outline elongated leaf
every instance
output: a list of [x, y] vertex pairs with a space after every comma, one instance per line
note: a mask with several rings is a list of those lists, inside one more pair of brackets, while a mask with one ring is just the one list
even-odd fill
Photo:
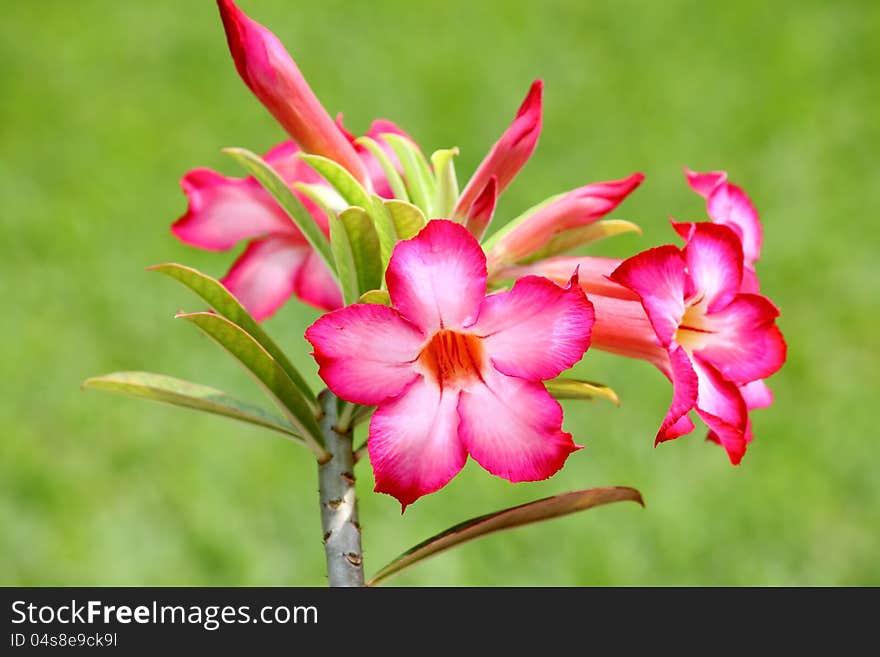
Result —
[[416, 235], [427, 223], [425, 216], [418, 207], [408, 202], [397, 200], [387, 200], [382, 203], [390, 215], [395, 229], [396, 237], [399, 240], [405, 240], [410, 239]]
[[487, 251], [495, 246], [500, 239], [525, 222], [545, 207], [558, 200], [564, 196], [564, 194], [558, 194], [543, 201], [530, 208], [523, 213], [506, 224], [494, 233], [483, 242], [484, 249]]
[[557, 400], [564, 399], [591, 400], [599, 398], [608, 400], [618, 406], [620, 402], [616, 393], [609, 387], [601, 384], [569, 378], [557, 378], [544, 382], [546, 389]]
[[370, 203], [370, 195], [352, 175], [349, 171], [334, 161], [322, 156], [312, 154], [300, 153], [299, 157], [328, 182], [349, 205], [361, 207], [368, 210]]
[[323, 184], [312, 184], [299, 182], [292, 184], [293, 188], [302, 193], [320, 207], [323, 212], [327, 215], [340, 212], [348, 207], [348, 203], [333, 189], [327, 185]]
[[379, 571], [369, 583], [370, 587], [427, 558], [471, 540], [496, 532], [555, 518], [603, 505], [621, 501], [634, 501], [644, 506], [640, 493], [634, 489], [626, 487], [605, 487], [574, 491], [528, 503], [466, 521], [430, 538], [407, 551]]
[[458, 148], [447, 149], [435, 151], [431, 156], [431, 160], [435, 174], [436, 186], [431, 206], [430, 214], [431, 218], [452, 218], [454, 206], [458, 200], [459, 192], [454, 163], [454, 157], [460, 153]]
[[260, 407], [235, 398], [217, 389], [168, 376], [148, 372], [129, 371], [112, 373], [88, 379], [83, 383], [83, 388], [107, 391], [192, 409], [227, 417], [275, 431], [300, 443], [305, 443], [288, 421]]
[[329, 242], [317, 224], [306, 209], [293, 193], [278, 173], [259, 156], [245, 149], [237, 148], [228, 148], [223, 150], [229, 154], [251, 174], [287, 213], [306, 238], [311, 245], [327, 265], [331, 272], [335, 274], [335, 268]]
[[323, 442], [321, 430], [309, 404], [287, 374], [265, 349], [248, 333], [240, 327], [222, 316], [206, 312], [181, 314], [177, 316], [195, 325], [241, 363], [255, 378], [278, 405], [287, 418], [316, 452], [323, 456], [323, 451], [319, 445]]
[[284, 353], [232, 294], [217, 280], [195, 269], [174, 262], [151, 266], [147, 270], [162, 273], [180, 282], [204, 300], [215, 311], [239, 326], [262, 346], [288, 375], [291, 380], [306, 399], [313, 410], [313, 414], [317, 414], [318, 408], [315, 396], [309, 385]]
[[385, 151], [376, 141], [369, 137], [364, 136], [357, 139], [356, 142], [366, 147], [373, 155], [379, 163], [395, 197], [400, 200], [409, 201], [409, 197], [405, 184], [392, 160]]
[[566, 252], [605, 238], [625, 233], [633, 233], [642, 234], [639, 225], [623, 220], [603, 220], [591, 224], [563, 231], [557, 234], [542, 248], [520, 262], [529, 263]]
[[[383, 272], [386, 270], [393, 250], [398, 240], [397, 229], [390, 211], [386, 208], [384, 200], [375, 194], [372, 199], [372, 205], [369, 213], [372, 220], [378, 237], [380, 248], [381, 267]], [[383, 287], [385, 283], [383, 279], [382, 283]]]
[[404, 137], [391, 133], [387, 133], [380, 136], [391, 146], [397, 156], [403, 168], [410, 200], [426, 214], [430, 214], [430, 205], [433, 199], [435, 186], [434, 178], [423, 154], [416, 144]]
[[391, 306], [391, 303], [389, 293], [385, 290], [375, 289], [377, 290], [371, 290], [362, 294], [359, 300], [359, 303]]
[[362, 294], [379, 287], [382, 281], [382, 268], [379, 241], [372, 220], [361, 207], [350, 207], [337, 216], [330, 215], [331, 245], [334, 255], [346, 305], [356, 303]]

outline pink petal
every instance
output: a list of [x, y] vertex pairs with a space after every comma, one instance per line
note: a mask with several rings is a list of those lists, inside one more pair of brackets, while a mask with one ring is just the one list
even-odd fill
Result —
[[705, 198], [708, 198], [712, 191], [720, 184], [727, 180], [727, 173], [724, 171], [714, 171], [706, 173], [699, 173], [686, 168], [684, 170], [686, 175], [687, 181], [691, 189]]
[[675, 345], [669, 350], [671, 380], [673, 385], [673, 397], [671, 405], [655, 439], [655, 445], [665, 441], [672, 440], [693, 430], [694, 425], [686, 415], [696, 406], [698, 395], [698, 377], [686, 352], [682, 347]]
[[543, 247], [557, 234], [566, 230], [594, 223], [616, 208], [627, 196], [639, 186], [644, 179], [644, 174], [636, 173], [624, 179], [590, 184], [570, 192], [539, 210], [499, 240], [488, 257], [491, 262], [508, 263], [519, 261]]
[[464, 218], [466, 227], [474, 236], [478, 240], [482, 238], [493, 216], [498, 197], [497, 176], [492, 175], [486, 185], [474, 201]]
[[773, 402], [773, 394], [769, 387], [761, 380], [756, 380], [744, 385], [740, 386], [740, 392], [749, 410], [769, 407]]
[[698, 378], [699, 388], [696, 411], [709, 427], [715, 438], [725, 449], [732, 464], [738, 464], [745, 452], [747, 444], [748, 415], [746, 405], [736, 385], [727, 380], [714, 368], [696, 355], [692, 362]]
[[680, 251], [673, 246], [667, 245], [647, 250], [624, 261], [610, 276], [612, 280], [627, 287], [639, 295], [643, 306], [661, 343], [666, 347], [670, 344], [684, 315], [684, 301], [686, 277], [684, 260]]
[[696, 353], [703, 359], [717, 368], [724, 378], [741, 384], [770, 376], [782, 366], [786, 357], [786, 343], [774, 322], [779, 313], [777, 308], [767, 299], [759, 295], [740, 294], [722, 310], [707, 316], [703, 326], [713, 334]]
[[459, 396], [457, 391], [443, 390], [419, 377], [399, 397], [382, 403], [372, 417], [368, 443], [369, 456], [376, 478], [375, 491], [389, 494], [398, 499], [403, 509], [422, 496], [440, 489], [450, 481], [464, 466], [467, 456], [458, 431], [459, 419], [457, 411]]
[[217, 0], [229, 47], [237, 69], [246, 85], [299, 145], [307, 152], [322, 155], [336, 161], [347, 169], [360, 181], [366, 181], [366, 172], [354, 149], [338, 129], [305, 80], [295, 63], [279, 40], [267, 29], [247, 16], [230, 0]]
[[496, 368], [504, 374], [534, 381], [553, 378], [579, 361], [589, 346], [594, 316], [593, 307], [577, 284], [577, 274], [574, 274], [564, 289], [546, 278], [531, 276], [518, 280], [510, 291], [491, 295], [485, 298], [478, 318], [470, 331], [482, 337], [486, 353]]
[[498, 280], [515, 279], [530, 275], [544, 276], [560, 285], [566, 284], [574, 272], [578, 271], [578, 284], [587, 294], [639, 301], [639, 296], [629, 289], [611, 280], [608, 276], [622, 263], [621, 259], [598, 257], [559, 256], [540, 260], [532, 264], [508, 266], [493, 274], [492, 278]]
[[581, 448], [573, 443], [571, 435], [561, 430], [563, 415], [559, 403], [551, 397], [542, 384], [504, 375], [488, 367], [484, 377], [485, 384], [478, 384], [461, 392], [458, 408], [460, 419], [459, 432], [469, 454], [489, 472], [513, 482], [542, 480], [551, 476], [561, 468], [570, 453]]
[[355, 304], [324, 315], [307, 329], [305, 337], [314, 346], [314, 356], [320, 367], [319, 374], [331, 390], [341, 398], [354, 403], [372, 405], [398, 395], [419, 376], [413, 366], [425, 342], [425, 336], [390, 307], [373, 304]]
[[696, 223], [683, 251], [687, 265], [691, 285], [688, 294], [700, 298], [710, 312], [723, 307], [730, 302], [739, 291], [742, 283], [743, 259], [741, 245], [737, 236], [727, 227], [705, 222]]
[[181, 185], [189, 201], [188, 211], [170, 228], [175, 236], [185, 243], [208, 250], [225, 250], [234, 246], [238, 241], [271, 234], [298, 235], [298, 230], [286, 214], [254, 179], [230, 178], [208, 169], [196, 169], [187, 173], [181, 180]]
[[386, 281], [392, 304], [405, 317], [427, 334], [431, 334], [443, 328], [449, 329], [462, 328], [475, 320], [486, 291], [487, 274], [485, 257], [478, 243], [462, 225], [446, 220], [432, 220], [412, 239], [400, 242], [395, 247], [386, 274]]
[[307, 256], [295, 280], [294, 293], [300, 300], [316, 308], [323, 310], [334, 310], [343, 307], [343, 299], [341, 291], [333, 275], [321, 258], [315, 251], [311, 250]]
[[762, 229], [758, 214], [751, 201], [741, 188], [730, 183], [725, 183], [717, 186], [707, 200], [707, 211], [713, 222], [731, 227], [742, 240], [743, 249], [746, 261], [750, 265], [754, 264], [760, 257], [762, 238]]
[[532, 85], [513, 122], [483, 160], [463, 191], [454, 210], [454, 217], [465, 217], [478, 196], [486, 186], [492, 175], [497, 176], [499, 196], [528, 160], [536, 145], [542, 126], [542, 100], [543, 82], [537, 79]]
[[671, 378], [671, 369], [668, 352], [660, 343], [640, 301], [623, 300], [599, 295], [591, 295], [590, 300], [594, 306], [595, 320], [592, 331], [591, 346], [596, 349], [631, 358], [645, 360], [653, 364]]
[[268, 318], [293, 294], [296, 284], [296, 280], [310, 252], [310, 246], [298, 237], [277, 237], [273, 236], [251, 242], [227, 274], [221, 281], [227, 288], [258, 321]]

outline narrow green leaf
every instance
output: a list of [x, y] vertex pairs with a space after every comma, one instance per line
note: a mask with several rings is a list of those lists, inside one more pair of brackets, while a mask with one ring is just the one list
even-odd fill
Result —
[[[393, 218], [384, 201], [377, 195], [373, 195], [371, 208], [369, 213], [372, 220], [378, 237], [380, 248], [381, 267], [383, 272], [386, 270], [393, 250], [398, 240], [397, 229]], [[384, 279], [381, 284], [384, 286]]]
[[434, 197], [435, 185], [434, 179], [424, 155], [415, 143], [403, 136], [391, 133], [387, 133], [380, 136], [391, 146], [397, 156], [404, 171], [410, 200], [426, 214], [430, 214], [430, 205]]
[[459, 148], [454, 148], [435, 151], [431, 156], [431, 160], [436, 180], [436, 187], [431, 206], [430, 217], [435, 218], [451, 218], [454, 208], [459, 196], [459, 192], [454, 163], [454, 157], [459, 154]]
[[311, 245], [327, 265], [331, 272], [335, 274], [335, 269], [333, 259], [328, 240], [310, 214], [276, 171], [261, 158], [257, 155], [245, 149], [239, 148], [228, 148], [223, 150], [230, 155], [261, 184], [287, 213], [306, 238]]
[[361, 207], [367, 209], [370, 203], [370, 195], [351, 174], [348, 170], [334, 161], [322, 156], [312, 154], [300, 153], [299, 157], [328, 182], [349, 205]]
[[529, 263], [569, 251], [602, 239], [625, 233], [633, 233], [642, 234], [639, 225], [623, 220], [603, 220], [591, 224], [563, 231], [554, 235], [544, 247], [531, 254], [520, 262]]
[[512, 230], [521, 225], [541, 210], [547, 206], [563, 197], [565, 193], [553, 196], [530, 208], [523, 213], [509, 222], [494, 233], [487, 239], [483, 243], [484, 249], [488, 251], [494, 247], [500, 239], [511, 232]]
[[369, 137], [364, 136], [357, 139], [356, 142], [366, 147], [374, 156], [379, 163], [395, 197], [400, 200], [409, 201], [409, 198], [405, 184], [396, 167], [386, 152], [376, 141]]
[[235, 398], [217, 389], [168, 376], [147, 372], [128, 371], [111, 373], [106, 375], [87, 379], [83, 384], [83, 389], [101, 390], [169, 404], [227, 417], [275, 431], [300, 443], [305, 443], [288, 421], [260, 407]]
[[430, 538], [407, 551], [379, 571], [368, 584], [372, 586], [398, 573], [427, 558], [474, 539], [496, 532], [559, 517], [603, 505], [621, 501], [633, 501], [645, 506], [640, 494], [636, 489], [625, 487], [605, 487], [574, 491], [528, 503], [466, 521]]
[[321, 208], [324, 214], [337, 213], [348, 207], [348, 203], [333, 189], [327, 185], [323, 184], [313, 184], [299, 182], [292, 184], [293, 188], [305, 195]]
[[557, 378], [544, 382], [546, 389], [557, 400], [566, 399], [589, 400], [600, 398], [610, 401], [620, 407], [620, 401], [614, 390], [607, 386], [598, 383], [566, 378]]
[[387, 200], [382, 203], [390, 215], [395, 228], [396, 236], [398, 240], [412, 239], [427, 223], [425, 216], [418, 207], [408, 202], [397, 200]]
[[319, 412], [315, 395], [306, 381], [280, 348], [229, 291], [217, 280], [195, 269], [174, 262], [150, 266], [147, 270], [162, 273], [180, 282], [204, 300], [215, 311], [239, 326], [264, 348], [286, 373], [297, 388], [307, 400], [315, 415]]
[[389, 293], [385, 290], [376, 289], [368, 291], [360, 296], [359, 303], [391, 306], [391, 303]]
[[379, 241], [372, 220], [361, 207], [349, 207], [337, 216], [330, 214], [330, 224], [331, 246], [333, 250], [346, 305], [357, 302], [362, 293], [380, 287], [382, 280], [382, 268]]
[[221, 346], [250, 372], [278, 405], [287, 418], [297, 429], [317, 455], [323, 456], [324, 452], [320, 446], [323, 442], [321, 430], [309, 404], [287, 374], [265, 349], [248, 333], [238, 326], [222, 316], [207, 312], [176, 315], [196, 326]]

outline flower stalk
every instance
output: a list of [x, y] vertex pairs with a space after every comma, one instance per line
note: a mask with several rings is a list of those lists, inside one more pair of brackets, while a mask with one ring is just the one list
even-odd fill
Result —
[[342, 432], [338, 430], [337, 397], [326, 389], [318, 397], [324, 414], [320, 423], [329, 459], [318, 464], [320, 508], [327, 567], [328, 582], [331, 587], [364, 587], [363, 559], [361, 543], [361, 531], [358, 518], [354, 471], [354, 458], [351, 429]]

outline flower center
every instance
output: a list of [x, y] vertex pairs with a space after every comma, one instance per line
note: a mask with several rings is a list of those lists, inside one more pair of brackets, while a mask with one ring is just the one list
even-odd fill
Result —
[[698, 302], [687, 305], [684, 315], [673, 339], [688, 351], [699, 350], [711, 341], [711, 337], [714, 332], [710, 329], [706, 320], [706, 309], [705, 304]]
[[439, 385], [460, 385], [473, 380], [479, 380], [484, 357], [480, 338], [474, 335], [444, 329], [436, 333], [419, 355], [419, 361]]

